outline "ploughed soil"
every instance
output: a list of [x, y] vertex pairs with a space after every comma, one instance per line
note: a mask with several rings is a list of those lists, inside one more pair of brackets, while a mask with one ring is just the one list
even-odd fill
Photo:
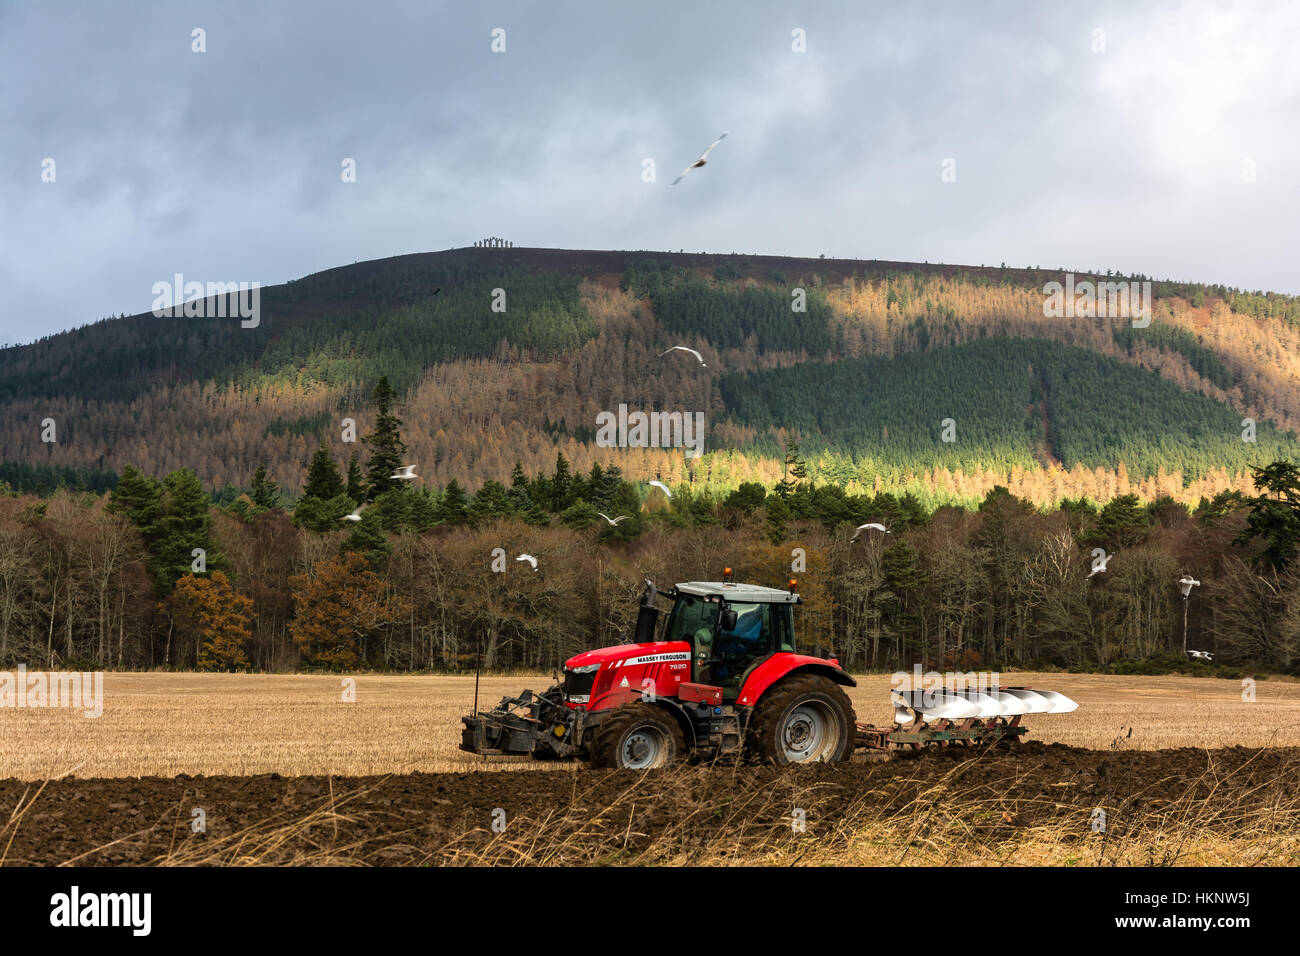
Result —
[[1057, 825], [1086, 839], [1095, 808], [1106, 808], [1111, 834], [1177, 826], [1233, 834], [1280, 815], [1292, 821], [1300, 800], [1300, 748], [1137, 751], [1084, 749], [1030, 742], [1008, 748], [931, 750], [915, 755], [874, 756], [844, 764], [781, 768], [741, 764], [683, 767], [643, 774], [616, 771], [419, 773], [378, 777], [197, 776], [87, 779], [65, 778], [45, 784], [0, 780], [0, 852], [6, 865], [88, 865], [341, 863], [387, 865], [494, 862], [543, 863], [651, 862], [721, 847], [772, 847], [790, 835], [793, 809], [826, 841], [846, 840], [864, 820], [891, 821], [914, 838], [920, 819], [959, 821], [966, 839], [1004, 839], [1020, 828]]

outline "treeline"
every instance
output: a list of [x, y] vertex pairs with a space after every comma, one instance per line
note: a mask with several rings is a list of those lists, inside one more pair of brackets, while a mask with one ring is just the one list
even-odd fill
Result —
[[836, 654], [852, 669], [1050, 665], [1090, 669], [1132, 669], [1135, 662], [1182, 657], [1184, 608], [1177, 581], [1187, 574], [1198, 580], [1187, 605], [1187, 647], [1214, 651], [1216, 666], [1287, 671], [1300, 667], [1300, 469], [1285, 461], [1257, 470], [1258, 494], [1224, 493], [1191, 511], [1167, 498], [1145, 505], [1125, 495], [1099, 508], [1084, 500], [1039, 510], [998, 487], [975, 508], [926, 509], [911, 495], [850, 495], [838, 486], [816, 484], [797, 449], [787, 455], [784, 478], [770, 489], [751, 482], [722, 497], [678, 485], [669, 496], [603, 467], [576, 475], [562, 456], [551, 471], [484, 485], [471, 496], [454, 483], [433, 492], [390, 477], [388, 456], [401, 450], [399, 432], [369, 434], [370, 460], [343, 464], [318, 455], [307, 483], [313, 490], [289, 513], [264, 472], [254, 478], [254, 490], [225, 508], [212, 507], [193, 474], [182, 470], [158, 482], [132, 470], [105, 496], [64, 491], [47, 498], [0, 496], [0, 666], [111, 668], [467, 670], [479, 658], [487, 668], [553, 667], [582, 649], [623, 641], [631, 628], [644, 576], [663, 586], [684, 580], [715, 579], [730, 565], [740, 580], [776, 585], [796, 576], [805, 601], [796, 618], [801, 650]]

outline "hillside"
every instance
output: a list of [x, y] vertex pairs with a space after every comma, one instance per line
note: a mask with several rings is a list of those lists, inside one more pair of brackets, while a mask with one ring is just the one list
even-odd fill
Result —
[[[1135, 330], [1126, 319], [1045, 318], [1043, 286], [1064, 276], [1057, 271], [761, 256], [471, 248], [357, 263], [262, 290], [260, 323], [246, 330], [234, 319], [119, 317], [0, 352], [0, 479], [36, 491], [58, 482], [104, 487], [131, 462], [156, 476], [189, 465], [213, 488], [229, 493], [245, 487], [260, 461], [289, 492], [300, 490], [306, 461], [323, 438], [341, 463], [363, 448], [340, 441], [341, 419], [352, 417], [363, 435], [371, 422], [364, 398], [382, 373], [406, 396], [401, 413], [411, 459], [434, 484], [506, 479], [516, 459], [534, 473], [563, 451], [578, 469], [615, 461], [630, 478], [684, 477], [689, 466], [679, 451], [597, 448], [596, 415], [619, 407], [705, 412], [708, 455], [689, 467], [719, 488], [779, 477], [783, 444], [800, 440], [818, 477], [851, 485], [909, 487], [936, 498], [977, 496], [996, 483], [1011, 484], [1033, 501], [1083, 493], [1102, 498], [1129, 490], [1191, 498], [1222, 487], [1242, 487], [1248, 465], [1286, 453], [1300, 421], [1300, 299], [1184, 283], [1156, 282], [1152, 325]], [[1240, 441], [1244, 416], [1261, 422], [1254, 446]], [[685, 353], [658, 354], [679, 343], [706, 354], [706, 369]], [[940, 421], [951, 417], [958, 441], [940, 442]], [[57, 422], [57, 443], [40, 440], [45, 418]], [[794, 290], [803, 290], [806, 311], [790, 310]]]

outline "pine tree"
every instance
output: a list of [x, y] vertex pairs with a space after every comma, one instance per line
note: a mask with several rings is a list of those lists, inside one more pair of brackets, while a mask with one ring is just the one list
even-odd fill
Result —
[[357, 454], [353, 453], [349, 461], [346, 483], [346, 493], [353, 502], [359, 503], [364, 500], [365, 488], [364, 478]]
[[163, 482], [162, 512], [157, 525], [157, 536], [153, 549], [152, 571], [158, 593], [169, 594], [180, 576], [191, 572], [195, 549], [203, 549], [206, 568], [211, 571], [223, 561], [211, 537], [210, 500], [193, 471], [183, 468], [168, 474]]
[[402, 440], [400, 430], [402, 423], [392, 412], [396, 394], [390, 385], [387, 376], [382, 376], [372, 395], [372, 400], [377, 412], [374, 429], [363, 439], [371, 451], [366, 470], [369, 486], [369, 500], [373, 499], [384, 492], [399, 485], [400, 481], [391, 477], [402, 465], [407, 446]]
[[778, 545], [785, 541], [788, 534], [787, 525], [791, 517], [789, 506], [779, 494], [768, 496], [765, 504], [766, 512], [766, 536], [771, 544]]
[[363, 555], [374, 570], [382, 570], [391, 552], [391, 547], [384, 532], [381, 515], [377, 509], [373, 507], [363, 512], [360, 521], [356, 522], [351, 533], [341, 546], [340, 551], [345, 554], [349, 552]]
[[260, 508], [268, 510], [279, 505], [279, 489], [277, 484], [268, 477], [266, 462], [261, 462], [255, 472], [252, 479], [250, 494], [254, 504]]
[[110, 511], [125, 515], [140, 532], [147, 544], [156, 532], [156, 524], [161, 514], [162, 487], [160, 483], [144, 474], [132, 465], [127, 465], [123, 470], [116, 488], [110, 495], [108, 507]]
[[323, 501], [327, 501], [345, 492], [345, 487], [337, 466], [327, 446], [323, 442], [312, 458], [309, 468], [307, 480], [304, 489], [304, 497], [311, 497]]
[[437, 511], [439, 521], [444, 524], [464, 524], [468, 519], [467, 507], [468, 503], [468, 498], [464, 490], [456, 480], [452, 479], [445, 488], [442, 500], [439, 505]]
[[572, 478], [569, 465], [562, 452], [557, 452], [555, 471], [551, 486], [552, 502], [552, 511], [558, 513], [564, 511], [572, 502]]

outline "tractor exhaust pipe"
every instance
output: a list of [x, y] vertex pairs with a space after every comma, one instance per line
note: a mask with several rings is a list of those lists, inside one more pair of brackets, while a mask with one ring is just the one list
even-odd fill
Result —
[[646, 588], [641, 597], [634, 638], [635, 642], [639, 644], [654, 642], [659, 611], [655, 603], [657, 595], [657, 590], [651, 579], [645, 578]]

